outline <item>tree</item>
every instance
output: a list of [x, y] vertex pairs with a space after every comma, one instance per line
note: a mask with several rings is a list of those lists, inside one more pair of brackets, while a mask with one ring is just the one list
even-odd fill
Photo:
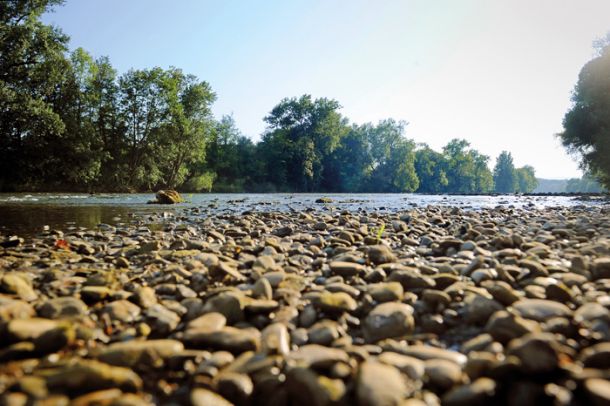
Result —
[[471, 150], [469, 153], [474, 163], [474, 193], [490, 193], [494, 188], [494, 179], [492, 174], [488, 167], [489, 157], [485, 155], [481, 154], [475, 150]]
[[368, 190], [376, 192], [411, 192], [417, 190], [419, 182], [415, 168], [415, 143], [404, 136], [405, 122], [398, 122], [392, 119], [381, 120], [375, 127], [371, 126], [369, 138], [372, 161], [372, 168], [368, 180]]
[[420, 193], [442, 193], [446, 188], [448, 184], [447, 174], [446, 176], [447, 162], [442, 154], [433, 150], [426, 144], [422, 144], [416, 151], [415, 169], [419, 179], [419, 187], [417, 191]]
[[569, 179], [564, 190], [569, 193], [598, 193], [606, 191], [604, 187], [592, 176], [589, 174], [584, 174], [582, 178], [577, 178]]
[[527, 165], [516, 169], [516, 173], [518, 182], [517, 192], [524, 193], [531, 193], [538, 185], [538, 181], [535, 176], [535, 169], [531, 166]]
[[580, 157], [580, 165], [586, 172], [595, 174], [606, 187], [610, 187], [610, 33], [606, 39], [598, 43], [598, 54], [581, 69], [578, 80], [572, 96], [572, 106], [564, 117], [563, 122], [564, 131], [559, 135], [564, 146], [572, 153]]
[[518, 181], [511, 153], [503, 150], [497, 159], [493, 174], [495, 186], [495, 193], [514, 193], [518, 186]]
[[49, 155], [47, 147], [64, 132], [65, 126], [55, 108], [62, 82], [69, 63], [64, 55], [68, 38], [54, 27], [42, 24], [39, 20], [40, 16], [62, 2], [58, 0], [10, 0], [0, 2], [0, 189], [26, 184], [34, 184], [45, 178], [46, 170], [59, 162], [52, 162], [55, 158]]
[[493, 186], [493, 180], [487, 164], [489, 157], [481, 154], [477, 151], [469, 148], [470, 144], [466, 140], [453, 139], [443, 148], [443, 152], [446, 162], [446, 167], [447, 185], [446, 192], [451, 193], [464, 193], [469, 194], [490, 192]]
[[337, 101], [324, 98], [314, 99], [309, 95], [304, 95], [299, 98], [284, 99], [276, 106], [264, 120], [268, 125], [268, 130], [265, 138], [269, 143], [273, 138], [283, 144], [280, 148], [284, 153], [282, 158], [276, 156], [270, 158], [275, 161], [285, 159], [285, 168], [277, 168], [286, 170], [285, 177], [290, 188], [295, 191], [312, 191], [321, 189], [324, 179], [324, 166], [325, 158], [333, 152], [339, 143], [341, 138], [348, 132], [347, 121], [338, 111], [341, 107]]
[[183, 183], [189, 173], [189, 165], [205, 160], [205, 146], [213, 127], [213, 120], [211, 112], [211, 105], [216, 97], [208, 83], [203, 81], [199, 82], [195, 75], [185, 75], [180, 69], [172, 68], [164, 73], [162, 86], [166, 100], [169, 116], [167, 122], [163, 124], [160, 131], [156, 133], [156, 142], [160, 149], [159, 164], [162, 175], [162, 182], [160, 186], [172, 188]]
[[[342, 192], [360, 192], [365, 190], [368, 177], [369, 177], [373, 168], [373, 159], [371, 151], [370, 133], [373, 127], [370, 123], [359, 126], [357, 125], [352, 125], [347, 135], [342, 138], [340, 143], [334, 152], [331, 158], [331, 162], [327, 163], [325, 174], [326, 183], [329, 191]], [[335, 182], [331, 184], [330, 180]]]
[[220, 120], [215, 123], [211, 132], [211, 136], [206, 151], [207, 160], [204, 166], [217, 175], [217, 180], [213, 190], [223, 192], [239, 192], [246, 190], [246, 183], [249, 183], [261, 169], [253, 169], [256, 162], [256, 148], [252, 141], [241, 133], [237, 127], [233, 116], [223, 116]]

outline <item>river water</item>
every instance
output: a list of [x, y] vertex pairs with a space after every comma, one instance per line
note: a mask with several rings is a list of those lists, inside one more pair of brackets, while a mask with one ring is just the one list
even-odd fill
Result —
[[[122, 223], [145, 222], [158, 222], [159, 218], [175, 218], [190, 213], [189, 209], [196, 207], [201, 209], [200, 216], [223, 213], [238, 213], [246, 211], [298, 211], [314, 208], [321, 210], [357, 210], [386, 212], [408, 210], [414, 207], [432, 205], [454, 206], [466, 209], [492, 208], [497, 206], [528, 207], [550, 207], [584, 205], [590, 206], [607, 205], [607, 200], [584, 200], [566, 196], [469, 196], [402, 194], [190, 194], [182, 195], [188, 202], [178, 205], [150, 205], [145, 203], [154, 198], [154, 194], [71, 194], [48, 193], [44, 194], [0, 194], [0, 233], [5, 235], [14, 234], [25, 236], [37, 234], [46, 226], [52, 229], [71, 230], [79, 227], [94, 228], [101, 223], [117, 225]], [[329, 197], [334, 201], [329, 204], [314, 203], [319, 197]]]

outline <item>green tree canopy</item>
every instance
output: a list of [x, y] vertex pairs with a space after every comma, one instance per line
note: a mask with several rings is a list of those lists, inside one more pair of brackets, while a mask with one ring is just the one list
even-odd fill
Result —
[[564, 146], [572, 153], [580, 157], [581, 166], [586, 172], [594, 174], [606, 187], [610, 187], [610, 33], [605, 41], [600, 41], [598, 48], [598, 55], [586, 64], [581, 71], [572, 98], [573, 105], [563, 118], [564, 131], [559, 135]]
[[511, 153], [506, 151], [502, 151], [497, 159], [493, 174], [495, 186], [495, 193], [513, 193], [517, 190], [518, 184], [518, 180]]
[[516, 169], [516, 173], [518, 182], [517, 192], [524, 193], [531, 193], [538, 185], [538, 181], [535, 175], [535, 169], [531, 166], [527, 165]]
[[324, 98], [314, 99], [309, 95], [304, 95], [299, 98], [284, 99], [276, 106], [264, 120], [268, 124], [267, 141], [273, 143], [270, 139], [277, 139], [283, 144], [280, 149], [282, 157], [277, 156], [271, 157], [273, 161], [284, 161], [284, 165], [277, 165], [276, 170], [285, 170], [285, 178], [290, 188], [297, 191], [311, 191], [318, 190], [322, 187], [324, 169], [323, 164], [326, 157], [332, 153], [339, 143], [341, 139], [349, 130], [346, 119], [338, 112], [341, 106], [337, 101]]
[[446, 172], [448, 164], [444, 155], [431, 149], [427, 144], [421, 144], [415, 153], [415, 169], [419, 179], [419, 187], [417, 191], [421, 193], [440, 193], [445, 191], [449, 183]]
[[598, 193], [602, 192], [607, 191], [596, 179], [589, 174], [585, 174], [582, 178], [573, 178], [568, 180], [565, 191], [569, 193]]
[[40, 15], [54, 6], [62, 3], [58, 0], [10, 0], [0, 2], [0, 188], [9, 183], [33, 182], [45, 178], [45, 164], [49, 159], [48, 153], [52, 142], [64, 132], [65, 126], [55, 108], [69, 63], [64, 54], [67, 48], [68, 38], [57, 28], [42, 24], [39, 20]]

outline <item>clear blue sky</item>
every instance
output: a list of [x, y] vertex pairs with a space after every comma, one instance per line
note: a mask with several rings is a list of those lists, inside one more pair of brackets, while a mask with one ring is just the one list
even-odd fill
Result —
[[579, 176], [576, 163], [564, 152], [554, 134], [561, 131], [561, 120], [570, 104], [570, 96], [581, 66], [593, 56], [592, 41], [610, 31], [610, 0], [447, 0], [443, 1], [375, 0], [70, 0], [43, 19], [58, 26], [71, 37], [71, 48], [83, 47], [95, 56], [107, 55], [120, 73], [132, 68], [176, 66], [209, 82], [219, 97], [214, 107], [215, 115], [232, 114], [243, 133], [256, 140], [265, 128], [262, 118], [283, 98], [307, 93], [337, 99], [343, 106], [342, 112], [354, 122], [361, 123], [390, 117], [408, 121], [407, 136], [440, 149], [451, 137], [467, 138], [475, 148], [492, 157], [491, 166], [502, 149], [512, 151], [517, 165], [532, 164], [540, 177], [557, 178]]

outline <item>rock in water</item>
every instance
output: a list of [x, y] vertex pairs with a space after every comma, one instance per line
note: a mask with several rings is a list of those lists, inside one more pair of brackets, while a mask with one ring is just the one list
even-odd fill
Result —
[[156, 201], [151, 201], [148, 203], [157, 204], [173, 204], [185, 202], [181, 196], [177, 191], [173, 190], [159, 190], [156, 194]]

